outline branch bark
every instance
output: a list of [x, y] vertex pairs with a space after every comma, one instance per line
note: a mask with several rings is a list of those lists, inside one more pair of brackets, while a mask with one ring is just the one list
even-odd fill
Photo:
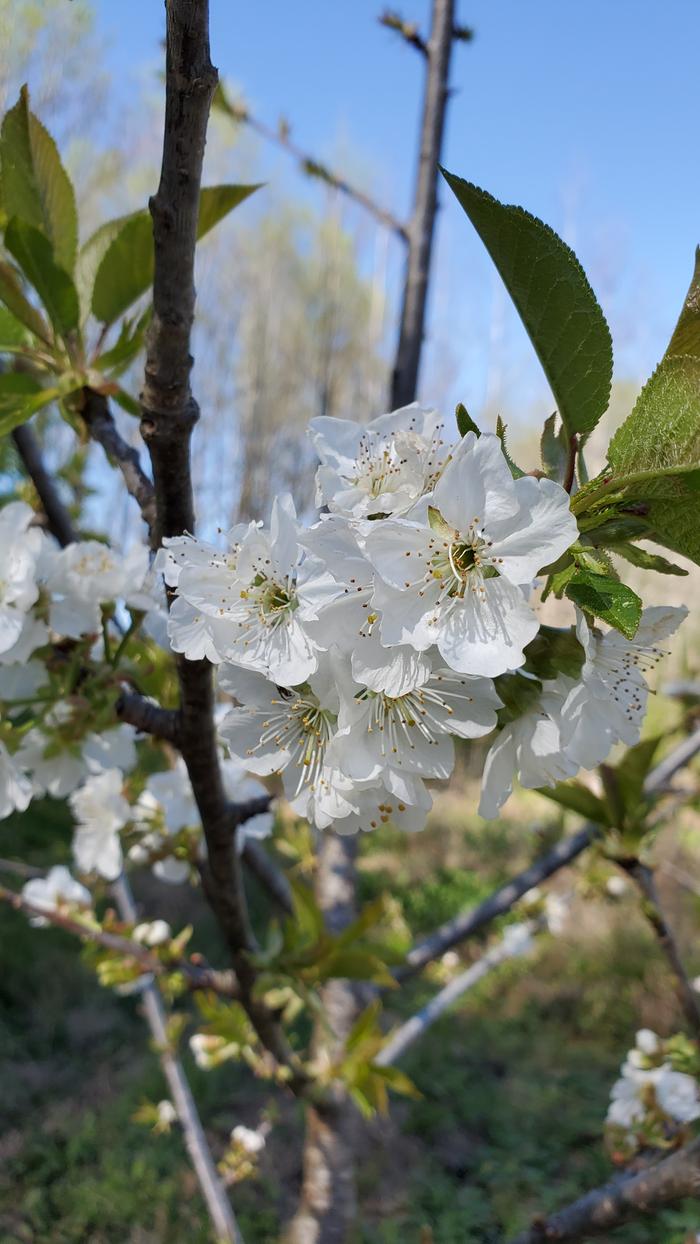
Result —
[[91, 437], [101, 445], [108, 459], [116, 465], [121, 472], [127, 491], [136, 500], [148, 529], [152, 548], [157, 547], [155, 533], [156, 517], [154, 485], [142, 469], [138, 452], [124, 440], [117, 427], [105, 396], [87, 387], [83, 392], [82, 416]]
[[176, 710], [164, 708], [137, 692], [123, 688], [115, 705], [115, 711], [120, 720], [134, 726], [138, 731], [166, 741], [178, 747], [180, 739], [181, 729], [180, 713]]
[[672, 929], [668, 922], [661, 903], [652, 869], [637, 859], [617, 860], [621, 869], [634, 881], [642, 896], [644, 913], [672, 970], [675, 980], [678, 997], [687, 1021], [695, 1037], [700, 1037], [700, 1001], [687, 976], [680, 951]]
[[516, 1237], [510, 1244], [564, 1244], [589, 1238], [606, 1233], [639, 1214], [648, 1214], [689, 1197], [700, 1198], [700, 1138], [660, 1162], [635, 1174], [620, 1177], [597, 1189], [591, 1191], [565, 1208], [535, 1221], [530, 1228]]
[[15, 445], [26, 470], [33, 483], [45, 514], [49, 528], [62, 548], [79, 538], [74, 528], [70, 515], [59, 494], [54, 481], [46, 470], [39, 445], [30, 426], [25, 424], [14, 429], [12, 434]]
[[[155, 520], [152, 538], [158, 546], [164, 538], [195, 530], [190, 459], [190, 439], [200, 411], [190, 389], [190, 337], [195, 305], [194, 266], [202, 167], [209, 110], [217, 79], [209, 52], [209, 8], [207, 0], [166, 0], [166, 107], [161, 175], [157, 194], [150, 199], [155, 253], [153, 315], [148, 334], [142, 406], [141, 431], [151, 457], [155, 494]], [[213, 716], [214, 701], [211, 667], [208, 662], [177, 658], [181, 703], [181, 748], [201, 819], [207, 846], [207, 861], [203, 869], [203, 887], [229, 948], [244, 1007], [263, 1044], [287, 1071], [289, 1084], [299, 1091], [308, 1081], [273, 1014], [254, 995], [256, 974], [250, 955], [253, 945], [229, 808], [223, 787]]]
[[[355, 1156], [358, 1116], [345, 1088], [337, 1083], [332, 1087], [329, 1098], [323, 1105], [307, 1107], [306, 1132], [304, 1145], [302, 1190], [299, 1207], [285, 1235], [286, 1244], [347, 1244], [356, 1218]], [[320, 844], [315, 888], [317, 901], [323, 912], [330, 933], [340, 933], [356, 915], [355, 875], [356, 840], [325, 831]], [[343, 1049], [358, 1012], [358, 993], [349, 981], [331, 980], [321, 990], [322, 1014], [315, 1023], [311, 1055], [316, 1059], [334, 1059]]]
[[443, 138], [448, 95], [449, 68], [454, 36], [454, 0], [433, 0], [431, 31], [426, 50], [426, 75], [419, 156], [413, 212], [409, 227], [409, 241], [404, 284], [398, 345], [392, 379], [391, 400], [392, 409], [401, 407], [415, 400], [425, 325], [426, 309], [437, 204], [437, 181]]

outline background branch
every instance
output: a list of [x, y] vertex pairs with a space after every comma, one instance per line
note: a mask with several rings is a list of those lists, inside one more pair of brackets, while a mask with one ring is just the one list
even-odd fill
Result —
[[115, 464], [121, 472], [127, 491], [136, 500], [149, 532], [152, 547], [157, 547], [155, 535], [156, 517], [154, 485], [142, 469], [138, 452], [123, 439], [112, 416], [107, 397], [87, 387], [83, 392], [82, 417], [92, 438], [101, 445], [109, 461]]
[[26, 423], [15, 428], [12, 433], [14, 443], [28, 475], [32, 481], [47, 519], [50, 530], [60, 545], [64, 547], [78, 539], [69, 512], [60, 497], [54, 481], [46, 470], [39, 445], [29, 424]]
[[639, 1214], [647, 1214], [687, 1198], [700, 1196], [700, 1138], [657, 1164], [638, 1173], [624, 1176], [588, 1193], [565, 1208], [535, 1221], [529, 1229], [517, 1236], [511, 1244], [564, 1244], [604, 1234]]

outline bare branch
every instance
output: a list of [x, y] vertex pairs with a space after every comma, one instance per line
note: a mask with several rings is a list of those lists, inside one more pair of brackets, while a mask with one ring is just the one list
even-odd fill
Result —
[[[445, 923], [414, 946], [395, 975], [402, 981], [413, 975], [438, 956], [475, 933], [506, 912], [529, 891], [572, 862], [589, 846], [600, 833], [600, 827], [589, 822], [573, 835], [557, 845], [476, 907]], [[644, 787], [647, 794], [662, 794], [673, 776], [689, 762], [700, 750], [700, 727], [669, 753], [648, 775]]]
[[62, 547], [74, 542], [79, 538], [74, 528], [69, 512], [60, 497], [54, 481], [45, 468], [38, 443], [31, 428], [27, 423], [14, 429], [12, 434], [15, 445], [27, 472], [33, 483], [47, 519], [49, 529]]
[[268, 141], [283, 150], [295, 160], [304, 174], [324, 182], [357, 204], [383, 226], [390, 230], [405, 244], [408, 240], [408, 232], [404, 224], [387, 209], [380, 205], [365, 192], [350, 183], [323, 163], [299, 147], [291, 138], [289, 126], [282, 121], [275, 129], [253, 115], [246, 104], [230, 101], [220, 85], [214, 98], [214, 105], [232, 119], [245, 124]]
[[264, 847], [258, 842], [253, 839], [247, 839], [244, 843], [242, 855], [245, 864], [275, 903], [285, 915], [293, 914], [293, 907], [290, 887], [283, 872], [275, 867]]
[[686, 1018], [695, 1036], [700, 1038], [700, 1001], [686, 973], [680, 952], [672, 929], [667, 920], [661, 904], [656, 885], [653, 870], [638, 859], [617, 860], [621, 869], [634, 881], [643, 898], [642, 909], [674, 974], [678, 996]]
[[[202, 166], [208, 117], [217, 77], [209, 55], [209, 8], [207, 0], [167, 0], [166, 77], [166, 108], [160, 185], [149, 205], [153, 221], [155, 256], [152, 320], [148, 331], [141, 428], [152, 461], [156, 504], [155, 541], [195, 530], [189, 442], [200, 411], [190, 389], [190, 337], [195, 305], [194, 266]], [[246, 1011], [263, 1044], [287, 1070], [290, 1086], [300, 1090], [308, 1081], [276, 1018], [255, 995], [256, 972], [250, 956], [253, 946], [239, 862], [231, 827], [231, 813], [223, 787], [213, 715], [214, 699], [210, 663], [177, 658], [181, 700], [181, 748], [202, 822], [207, 848], [207, 860], [201, 871], [205, 893], [218, 919], [229, 949]]]
[[181, 730], [181, 720], [178, 710], [163, 708], [152, 700], [134, 691], [123, 687], [115, 706], [116, 715], [123, 721], [135, 727], [138, 731], [167, 741], [175, 746], [179, 746]]
[[[455, 1002], [493, 970], [504, 962], [523, 953], [523, 946], [505, 935], [476, 961], [447, 984], [419, 1011], [397, 1029], [375, 1059], [377, 1065], [386, 1066], [394, 1064], [444, 1013]], [[537, 933], [546, 927], [545, 922], [528, 921], [523, 926], [523, 937]]]
[[[168, 1016], [162, 996], [155, 984], [146, 985], [143, 997], [144, 1011], [182, 1129], [186, 1146], [200, 1185], [217, 1237], [229, 1244], [243, 1244], [243, 1239], [226, 1192], [217, 1172], [190, 1087], [181, 1063], [172, 1045], [168, 1030]], [[131, 923], [136, 920], [137, 914], [128, 880], [123, 876], [114, 883], [112, 890], [122, 919]]]
[[586, 1194], [567, 1207], [549, 1216], [537, 1219], [529, 1229], [518, 1235], [511, 1244], [564, 1244], [604, 1234], [639, 1214], [648, 1214], [689, 1197], [698, 1198], [700, 1194], [700, 1138], [656, 1164], [637, 1173], [616, 1178], [605, 1185]]
[[152, 546], [155, 547], [155, 494], [153, 484], [142, 469], [138, 452], [125, 441], [119, 432], [105, 396], [87, 387], [83, 392], [82, 416], [91, 437], [101, 445], [108, 459], [116, 465], [121, 472], [128, 492], [136, 500], [149, 531]]
[[391, 407], [399, 408], [413, 401], [416, 396], [421, 352], [424, 335], [427, 299], [437, 202], [437, 183], [447, 105], [450, 61], [453, 44], [454, 0], [433, 0], [431, 33], [426, 52], [426, 76], [418, 166], [413, 211], [409, 227], [409, 243], [403, 292], [399, 338], [392, 379]]
[[428, 57], [428, 45], [419, 31], [416, 23], [407, 21], [399, 12], [386, 9], [378, 19], [380, 24], [396, 33], [424, 57]]

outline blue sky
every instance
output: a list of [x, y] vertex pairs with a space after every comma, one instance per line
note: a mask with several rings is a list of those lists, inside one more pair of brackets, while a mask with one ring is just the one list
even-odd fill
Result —
[[[670, 333], [691, 273], [694, 246], [700, 239], [700, 162], [697, 157], [697, 106], [694, 101], [700, 28], [700, 5], [691, 0], [476, 0], [460, 6], [459, 19], [475, 27], [475, 41], [455, 49], [452, 78], [456, 92], [449, 111], [444, 164], [508, 202], [519, 202], [551, 224], [573, 244], [601, 299], [618, 346], [618, 375], [643, 376], [654, 366]], [[273, 123], [282, 112], [292, 119], [297, 141], [327, 160], [348, 151], [352, 169], [398, 214], [406, 215], [411, 193], [423, 70], [419, 56], [376, 23], [382, 0], [247, 0], [212, 0], [212, 55], [222, 74], [239, 85], [260, 116]], [[504, 309], [480, 245], [455, 201], [444, 191], [431, 315], [432, 358], [426, 371], [436, 374], [441, 364], [436, 342], [451, 337], [451, 395], [483, 400], [487, 384], [483, 342], [493, 318], [505, 317], [506, 347], [519, 359], [525, 346], [509, 310]], [[128, 90], [130, 77], [158, 60], [164, 10], [158, 0], [97, 0], [98, 20], [118, 89]], [[401, 10], [424, 27], [429, 0], [406, 0]], [[293, 171], [269, 153], [270, 179], [293, 177]]]

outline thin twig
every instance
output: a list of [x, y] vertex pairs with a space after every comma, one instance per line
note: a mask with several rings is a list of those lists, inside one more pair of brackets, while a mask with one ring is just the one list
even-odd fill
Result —
[[14, 429], [12, 434], [15, 445], [27, 472], [32, 481], [46, 516], [50, 530], [62, 547], [74, 542], [79, 538], [76, 532], [67, 508], [61, 499], [54, 481], [46, 470], [38, 443], [31, 428], [27, 423]]
[[387, 9], [378, 18], [379, 24], [399, 35], [406, 42], [421, 54], [425, 59], [428, 55], [428, 45], [419, 31], [417, 24], [409, 21], [396, 11]]
[[661, 904], [656, 885], [653, 870], [638, 859], [616, 860], [623, 872], [633, 880], [642, 895], [643, 902], [642, 906], [644, 914], [656, 937], [674, 975], [678, 996], [686, 1018], [695, 1036], [700, 1038], [700, 1001], [687, 976], [679, 949], [672, 929], [667, 920]]
[[247, 839], [244, 843], [242, 855], [245, 864], [274, 902], [285, 915], [291, 915], [293, 911], [291, 891], [289, 884], [283, 872], [275, 866], [264, 847], [258, 842], [253, 839]]
[[[381, 1066], [393, 1065], [444, 1013], [455, 1002], [493, 970], [506, 961], [523, 953], [527, 946], [519, 943], [506, 933], [502, 938], [476, 961], [442, 988], [428, 1003], [395, 1031], [374, 1061]], [[523, 943], [527, 935], [532, 936], [547, 926], [544, 921], [527, 921], [522, 926]]]
[[[0, 900], [31, 918], [40, 918], [55, 927], [135, 962], [144, 973], [155, 976], [163, 976], [177, 972], [181, 974], [188, 987], [193, 990], [210, 990], [230, 999], [238, 998], [238, 988], [233, 974], [195, 965], [186, 960], [176, 960], [166, 963], [144, 945], [126, 937], [83, 922], [58, 909], [47, 909], [26, 899], [23, 895], [0, 885]], [[3, 861], [0, 865], [3, 871], [31, 877], [43, 876], [42, 871], [33, 869], [21, 874], [13, 861]]]
[[[209, 1146], [185, 1072], [172, 1044], [168, 1029], [168, 1016], [161, 993], [154, 983], [149, 983], [142, 994], [145, 1016], [155, 1044], [183, 1133], [186, 1146], [200, 1185], [217, 1237], [232, 1244], [243, 1244], [243, 1239], [223, 1184], [217, 1172]], [[137, 919], [137, 913], [127, 878], [123, 876], [113, 884], [112, 891], [122, 919], [131, 923]]]
[[607, 1233], [637, 1215], [650, 1213], [689, 1197], [700, 1197], [700, 1138], [672, 1155], [637, 1173], [619, 1176], [603, 1186], [589, 1192], [565, 1208], [550, 1215], [537, 1218], [530, 1227], [515, 1238], [510, 1244], [564, 1244]]
[[[510, 910], [514, 904], [529, 891], [576, 859], [600, 834], [600, 827], [589, 822], [577, 832], [556, 846], [474, 908], [441, 925], [408, 952], [405, 963], [394, 973], [401, 982], [419, 971], [427, 964]], [[648, 775], [644, 785], [646, 794], [662, 794], [674, 775], [687, 764], [700, 750], [700, 729], [697, 729], [660, 761]]]
[[155, 702], [137, 692], [123, 688], [115, 705], [116, 714], [121, 720], [134, 726], [138, 731], [167, 741], [175, 746], [179, 746], [181, 727], [181, 720], [178, 710], [163, 708]]
[[91, 437], [101, 445], [109, 461], [113, 462], [121, 472], [127, 491], [136, 501], [149, 531], [152, 547], [157, 547], [155, 539], [155, 496], [153, 484], [143, 470], [137, 450], [128, 444], [121, 435], [112, 416], [107, 399], [104, 395], [87, 388], [83, 392], [82, 417]]
[[408, 232], [404, 224], [393, 214], [361, 190], [333, 171], [329, 167], [306, 152], [291, 139], [288, 126], [282, 123], [275, 129], [253, 115], [246, 104], [229, 101], [220, 85], [213, 104], [233, 120], [243, 123], [296, 160], [302, 172], [325, 183], [356, 203], [380, 224], [392, 232], [405, 244], [408, 240]]

